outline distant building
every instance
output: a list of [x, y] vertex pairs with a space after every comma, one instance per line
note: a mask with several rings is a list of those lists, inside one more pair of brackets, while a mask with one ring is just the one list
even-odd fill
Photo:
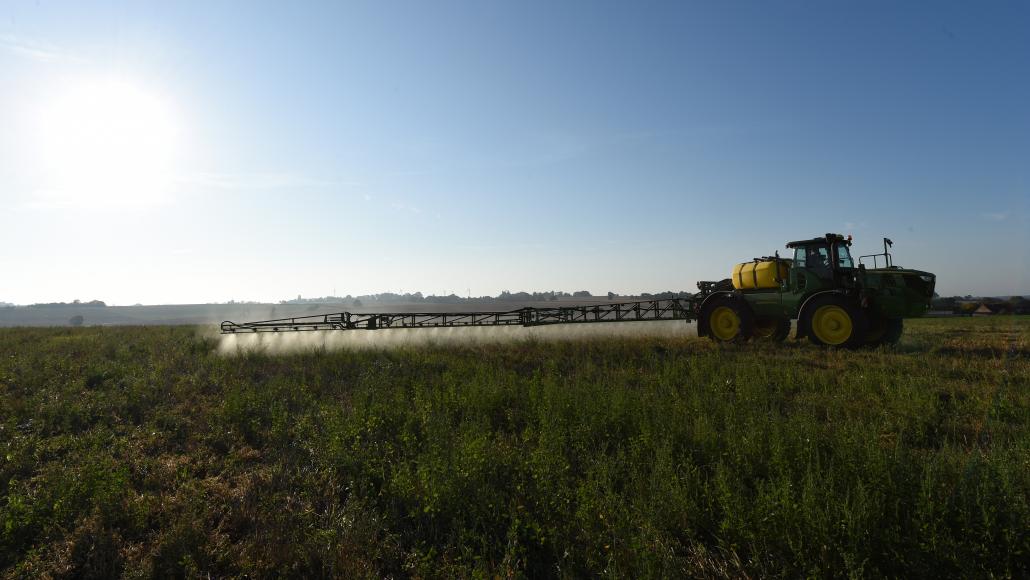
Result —
[[994, 313], [987, 305], [982, 303], [977, 309], [972, 312], [972, 316], [984, 316], [993, 315]]
[[971, 313], [974, 316], [987, 316], [1006, 313], [1010, 310], [1009, 305], [1004, 303], [981, 303], [979, 307]]

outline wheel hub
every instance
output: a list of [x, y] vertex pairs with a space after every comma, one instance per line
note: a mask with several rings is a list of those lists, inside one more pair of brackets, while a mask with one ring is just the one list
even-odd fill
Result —
[[719, 306], [713, 310], [709, 320], [709, 324], [711, 331], [718, 339], [726, 341], [734, 339], [740, 333], [740, 318], [734, 310], [725, 306]]
[[812, 320], [812, 329], [818, 339], [822, 342], [834, 346], [843, 344], [851, 337], [853, 330], [853, 323], [849, 314], [844, 308], [836, 305], [826, 305], [817, 309]]

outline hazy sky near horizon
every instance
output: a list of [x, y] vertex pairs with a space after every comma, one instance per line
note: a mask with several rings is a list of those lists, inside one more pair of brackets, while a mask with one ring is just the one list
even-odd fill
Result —
[[203, 302], [391, 292], [496, 294], [505, 289], [635, 293], [693, 289], [696, 280], [726, 278], [734, 263], [781, 250], [787, 241], [834, 232], [855, 235], [857, 254], [878, 251], [883, 235], [893, 239], [896, 264], [936, 272], [940, 294], [1030, 294], [1030, 5], [1024, 2], [204, 2], [40, 2], [0, 2], [0, 301], [22, 303], [100, 299], [114, 304]]

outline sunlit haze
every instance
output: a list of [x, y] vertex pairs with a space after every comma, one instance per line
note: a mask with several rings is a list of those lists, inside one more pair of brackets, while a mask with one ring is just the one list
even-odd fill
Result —
[[35, 154], [41, 163], [40, 180], [44, 185], [37, 193], [42, 201], [86, 208], [109, 209], [161, 201], [170, 184], [176, 130], [167, 104], [125, 81], [98, 79], [60, 87], [57, 95], [40, 109], [36, 136], [39, 140]]
[[890, 236], [897, 264], [935, 272], [941, 295], [1030, 295], [1030, 35], [1030, 6], [1024, 3], [670, 3], [544, 2], [111, 3], [5, 2], [0, 11], [0, 302], [20, 303], [100, 299], [110, 304], [198, 303], [392, 292], [488, 295], [509, 291], [588, 290], [596, 294], [694, 290], [696, 280], [728, 277], [734, 263], [784, 250], [785, 242], [835, 232], [854, 235], [856, 254], [873, 253]]

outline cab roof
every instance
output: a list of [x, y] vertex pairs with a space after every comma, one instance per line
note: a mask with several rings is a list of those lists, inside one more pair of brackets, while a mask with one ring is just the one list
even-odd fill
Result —
[[[806, 240], [792, 241], [786, 244], [787, 248], [805, 247], [806, 246], [824, 244], [831, 242], [845, 241], [845, 236], [838, 234], [828, 233], [821, 237]], [[848, 240], [848, 244], [850, 245], [850, 240]]]

